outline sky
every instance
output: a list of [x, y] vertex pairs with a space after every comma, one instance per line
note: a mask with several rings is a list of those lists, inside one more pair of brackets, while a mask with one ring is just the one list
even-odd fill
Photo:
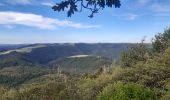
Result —
[[67, 17], [66, 12], [54, 12], [51, 8], [54, 4], [59, 2], [62, 0], [0, 0], [0, 44], [10, 44], [33, 43], [92, 43], [132, 43], [141, 42], [142, 39], [145, 38], [146, 42], [150, 42], [156, 33], [162, 32], [170, 26], [170, 0], [121, 0], [121, 8], [106, 8], [103, 10], [99, 11], [99, 13], [95, 14], [93, 18], [88, 17], [90, 13], [89, 11], [85, 9], [81, 12], [76, 13], [70, 18]]

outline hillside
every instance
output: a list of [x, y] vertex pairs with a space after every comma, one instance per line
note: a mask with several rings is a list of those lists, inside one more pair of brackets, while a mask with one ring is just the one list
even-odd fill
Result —
[[12, 50], [24, 47], [25, 46], [27, 46], [27, 44], [0, 44], [0, 53], [3, 52], [10, 50]]
[[[169, 100], [169, 71], [170, 73], [169, 64], [169, 60], [170, 50], [168, 47], [163, 53], [156, 53], [150, 54], [150, 50], [148, 50], [148, 46], [142, 43], [140, 43], [128, 49], [126, 52], [122, 53], [121, 65], [113, 65], [113, 60], [108, 57], [84, 54], [72, 55], [69, 53], [64, 55], [59, 58], [46, 62], [48, 63], [33, 62], [29, 60], [25, 55], [33, 52], [38, 49], [42, 49], [50, 45], [37, 48], [31, 48], [31, 50], [23, 49], [21, 53], [19, 49], [9, 53], [3, 54], [0, 57], [0, 65], [2, 66], [0, 70], [0, 91], [2, 100], [23, 100], [23, 98], [27, 100], [66, 100], [113, 100], [129, 100], [133, 98], [136, 100]], [[64, 57], [70, 54], [71, 56]], [[68, 46], [73, 46], [73, 44], [71, 45]]]
[[121, 52], [127, 49], [127, 46], [131, 44], [125, 43], [126, 44], [118, 43], [105, 43], [99, 44], [101, 43], [95, 44], [82, 44], [84, 43], [71, 44], [65, 43], [67, 44], [34, 44], [25, 46], [18, 49], [10, 50], [4, 51], [6, 52], [1, 52], [0, 57], [0, 59], [6, 57], [4, 56], [9, 56], [20, 55], [21, 59], [23, 59], [29, 62], [42, 64], [46, 64], [51, 61], [76, 55], [86, 55], [99, 56], [108, 58], [113, 59], [118, 59]]
[[15, 87], [19, 86], [24, 83], [34, 78], [41, 77], [43, 75], [49, 74], [50, 73], [50, 69], [39, 67], [41, 66], [8, 66], [10, 67], [6, 67], [0, 70], [0, 85], [8, 86], [9, 87]]
[[63, 73], [77, 74], [88, 73], [93, 73], [97, 71], [99, 69], [103, 67], [107, 67], [111, 65], [113, 61], [112, 59], [109, 59], [114, 56], [114, 59], [117, 59], [121, 51], [125, 50], [128, 44], [33, 44], [31, 45], [23, 45], [15, 47], [15, 49], [12, 49], [1, 52], [0, 57], [0, 84], [12, 87], [20, 86], [20, 85], [29, 83], [40, 82], [41, 79], [46, 80], [50, 79], [51, 75], [49, 74], [57, 75], [58, 73], [58, 68]]
[[112, 60], [111, 60], [107, 58], [100, 57], [90, 56], [84, 57], [86, 56], [80, 57], [81, 56], [77, 57], [73, 56], [75, 57], [69, 57], [57, 60], [56, 60], [49, 62], [49, 64], [48, 65], [55, 69], [60, 68], [60, 70], [64, 72], [75, 73], [93, 73], [98, 69], [103, 67], [107, 67], [111, 65], [112, 64]]

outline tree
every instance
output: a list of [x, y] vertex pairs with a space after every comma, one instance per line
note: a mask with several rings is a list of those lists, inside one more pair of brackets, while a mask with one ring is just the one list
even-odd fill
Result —
[[152, 42], [153, 50], [153, 52], [158, 52], [156, 53], [164, 52], [169, 46], [170, 48], [170, 28], [166, 29], [165, 30], [163, 33], [157, 33], [159, 34], [155, 35], [155, 37]]
[[158, 97], [156, 92], [155, 91], [151, 91], [150, 89], [145, 88], [141, 85], [133, 83], [128, 83], [124, 84], [120, 82], [114, 84], [110, 84], [103, 89], [103, 90], [98, 96], [97, 100], [159, 100], [159, 97]]
[[121, 66], [124, 67], [132, 67], [136, 64], [141, 61], [144, 62], [146, 61], [147, 57], [147, 56], [149, 53], [147, 48], [146, 47], [146, 43], [145, 45], [142, 41], [142, 43], [137, 44], [133, 46], [129, 47], [127, 51], [122, 53], [121, 56], [121, 60], [120, 58], [121, 62]]
[[78, 12], [78, 6], [80, 6], [79, 8], [81, 13], [82, 9], [83, 11], [83, 8], [87, 9], [92, 12], [91, 13], [89, 16], [91, 19], [95, 13], [99, 13], [98, 12], [101, 8], [102, 10], [106, 7], [108, 7], [113, 8], [111, 7], [119, 8], [121, 6], [120, 1], [121, 0], [66, 0], [64, 1], [59, 2], [61, 3], [56, 3], [56, 5], [55, 5], [51, 8], [55, 11], [59, 11], [57, 12], [63, 11], [67, 9], [67, 16], [70, 17], [76, 12]]

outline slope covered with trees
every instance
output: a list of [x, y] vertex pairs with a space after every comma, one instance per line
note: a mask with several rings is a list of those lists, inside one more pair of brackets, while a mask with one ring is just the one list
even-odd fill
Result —
[[93, 44], [77, 43], [73, 44], [65, 43], [63, 44], [35, 44], [26, 46], [22, 48], [12, 50], [12, 52], [7, 51], [2, 54], [0, 54], [0, 61], [1, 59], [10, 58], [14, 58], [26, 61], [27, 62], [43, 64], [46, 64], [53, 60], [55, 60], [68, 57], [70, 56], [79, 55], [85, 55], [100, 56], [112, 59], [118, 59], [121, 52], [122, 52], [126, 50], [128, 45], [133, 45], [135, 44], [121, 43], [99, 43]]
[[[164, 46], [161, 51], [159, 48], [158, 51], [153, 48], [161, 46], [160, 45], [156, 45], [157, 39], [156, 37], [152, 44], [153, 45], [151, 49], [148, 49], [144, 43], [139, 43], [129, 48], [126, 52], [122, 53], [120, 61], [116, 68], [112, 66], [111, 64], [109, 68], [101, 68], [94, 73], [89, 73], [77, 75], [71, 75], [67, 73], [61, 73], [57, 75], [55, 79], [51, 77], [55, 76], [55, 72], [49, 73], [51, 78], [44, 83], [40, 82], [35, 84], [34, 82], [30, 83], [28, 82], [29, 86], [21, 86], [23, 87], [18, 86], [17, 89], [12, 89], [7, 86], [1, 86], [0, 91], [2, 100], [60, 100], [169, 100], [170, 98], [170, 66], [169, 68], [170, 62], [170, 47], [166, 45], [161, 45]], [[162, 35], [166, 34], [170, 34], [170, 32], [166, 33], [166, 29]], [[165, 38], [169, 39], [168, 37]]]
[[56, 60], [50, 62], [49, 65], [50, 66], [53, 68], [58, 69], [56, 68], [60, 68], [61, 71], [66, 72], [79, 74], [77, 73], [92, 73], [98, 69], [103, 67], [107, 67], [106, 68], [110, 66], [113, 62], [111, 59], [101, 57], [97, 56], [99, 57], [93, 56], [88, 56], [86, 57], [72, 57]]

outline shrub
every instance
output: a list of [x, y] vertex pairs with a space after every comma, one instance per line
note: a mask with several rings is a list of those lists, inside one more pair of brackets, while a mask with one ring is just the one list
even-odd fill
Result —
[[152, 42], [153, 50], [153, 51], [158, 53], [163, 52], [165, 51], [163, 50], [166, 50], [169, 46], [170, 48], [170, 28], [166, 29], [163, 33], [157, 33], [159, 34], [155, 35], [155, 37]]
[[144, 42], [140, 43], [131, 47], [128, 48], [128, 51], [122, 53], [121, 56], [120, 63], [121, 61], [121, 66], [124, 67], [131, 67], [138, 63], [139, 62], [145, 62], [147, 59], [148, 51], [144, 43], [142, 43]]
[[146, 89], [142, 86], [137, 84], [131, 83], [126, 84], [120, 83], [119, 82], [115, 84], [111, 84], [105, 87], [101, 93], [99, 94], [98, 99], [99, 100], [155, 100], [160, 99], [157, 96], [156, 92], [154, 92], [148, 89]]

